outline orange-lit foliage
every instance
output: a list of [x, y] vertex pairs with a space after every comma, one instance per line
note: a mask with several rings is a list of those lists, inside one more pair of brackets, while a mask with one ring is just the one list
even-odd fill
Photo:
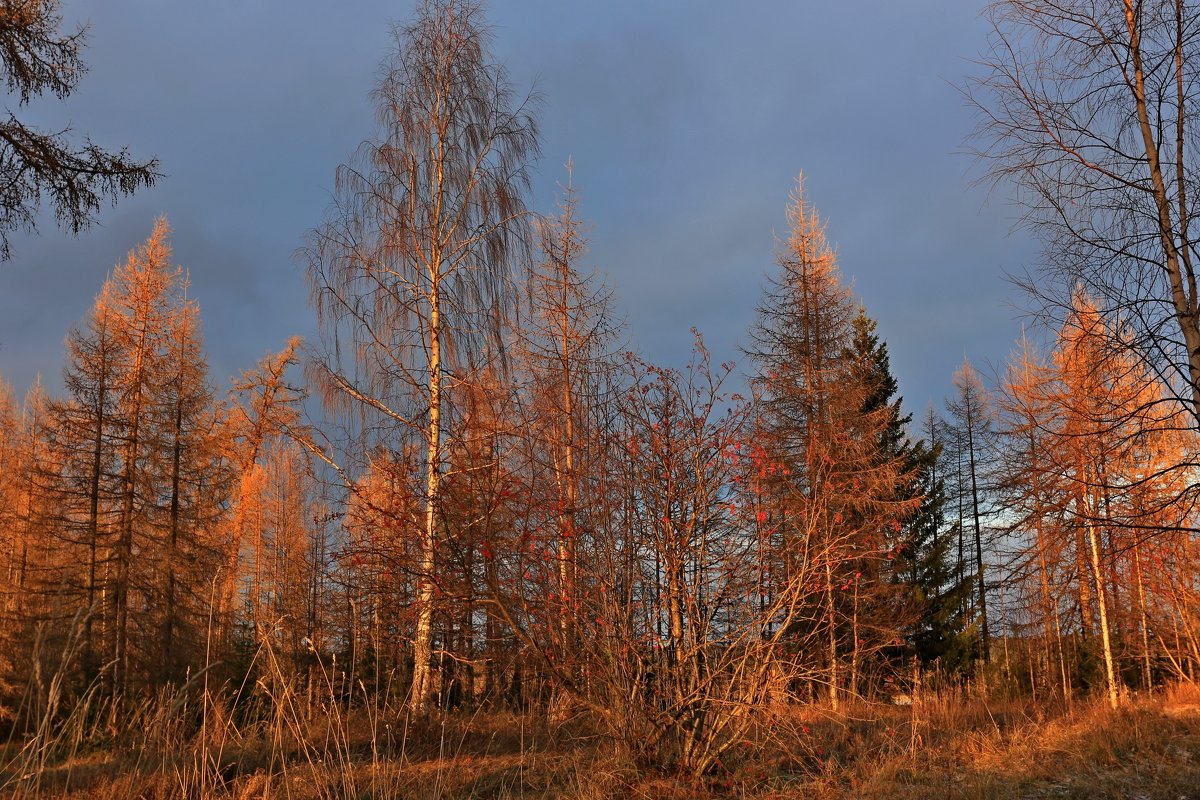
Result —
[[1072, 681], [1061, 637], [1077, 632], [1097, 648], [1111, 703], [1116, 704], [1126, 679], [1150, 686], [1165, 667], [1180, 673], [1191, 656], [1178, 647], [1195, 633], [1177, 587], [1190, 583], [1196, 565], [1187, 553], [1194, 549], [1188, 466], [1195, 443], [1183, 409], [1167, 389], [1121, 346], [1123, 332], [1110, 330], [1090, 298], [1077, 292], [1073, 311], [1060, 332], [1050, 365], [1039, 364], [1027, 344], [1012, 366], [1005, 386], [1010, 496], [1028, 537], [1026, 567], [1038, 584], [1039, 627], [1057, 637], [1057, 665], [1064, 692], [1071, 692]]
[[109, 691], [116, 696], [145, 685], [183, 679], [202, 653], [209, 603], [203, 585], [221, 562], [220, 527], [229, 476], [220, 443], [225, 422], [209, 388], [199, 329], [198, 307], [186, 297], [186, 277], [172, 264], [166, 223], [160, 219], [148, 241], [114, 269], [83, 326], [68, 337], [67, 399], [48, 403], [33, 424], [28, 508], [40, 507], [42, 512], [26, 514], [26, 525], [40, 528], [29, 559], [31, 587], [44, 600], [36, 613], [64, 624], [78, 613], [84, 621], [83, 679], [97, 679], [102, 668]]
[[815, 567], [820, 573], [822, 609], [807, 609], [805, 621], [791, 620], [797, 649], [807, 660], [815, 657], [819, 639], [825, 671], [822, 682], [835, 709], [844, 690], [855, 692], [867, 652], [898, 643], [898, 634], [879, 636], [879, 631], [896, 631], [904, 623], [898, 619], [871, 621], [876, 630], [870, 637], [862, 613], [865, 593], [887, 592], [878, 564], [892, 556], [903, 524], [918, 509], [920, 497], [905, 497], [901, 488], [913, 479], [907, 459], [880, 446], [897, 413], [891, 405], [869, 410], [868, 399], [877, 388], [868, 378], [871, 369], [847, 356], [853, 351], [856, 308], [850, 293], [841, 283], [834, 253], [825, 240], [823, 223], [798, 186], [789, 210], [790, 233], [780, 259], [781, 270], [760, 309], [760, 321], [754, 332], [754, 351], [763, 399], [763, 439], [767, 469], [774, 467], [774, 476], [761, 483], [771, 497], [764, 509], [774, 531], [764, 553], [772, 577], [765, 590], [769, 597], [778, 591], [771, 583], [786, 585]]

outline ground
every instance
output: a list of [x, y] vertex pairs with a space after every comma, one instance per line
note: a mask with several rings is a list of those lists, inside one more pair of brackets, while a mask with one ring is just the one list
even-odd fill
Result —
[[302, 733], [280, 715], [272, 723], [238, 727], [227, 721], [205, 719], [208, 749], [180, 733], [180, 723], [159, 713], [146, 717], [139, 742], [91, 744], [98, 732], [79, 732], [64, 751], [62, 736], [48, 749], [11, 741], [0, 777], [3, 797], [115, 800], [129, 798], [269, 798], [363, 800], [445, 798], [760, 798], [1053, 798], [1200, 799], [1200, 690], [1182, 687], [1156, 695], [1129, 697], [1117, 712], [1094, 700], [1039, 705], [1028, 700], [964, 699], [956, 693], [930, 698], [907, 707], [859, 703], [836, 714], [817, 706], [783, 709], [771, 735], [761, 734], [732, 748], [716, 773], [696, 779], [658, 772], [628, 761], [619, 743], [595, 734], [583, 716], [552, 724], [541, 715], [491, 711], [446, 714], [410, 727], [360, 710], [310, 722]]

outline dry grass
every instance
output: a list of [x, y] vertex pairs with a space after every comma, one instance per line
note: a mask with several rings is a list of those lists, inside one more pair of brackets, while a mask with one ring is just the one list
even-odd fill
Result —
[[5, 754], [0, 780], [3, 797], [114, 800], [132, 798], [289, 798], [293, 800], [422, 800], [426, 798], [582, 798], [845, 798], [1132, 798], [1150, 800], [1200, 797], [1200, 691], [1179, 686], [1157, 697], [1132, 699], [1116, 713], [1097, 703], [1077, 703], [1073, 709], [1051, 710], [1012, 700], [994, 704], [948, 696], [934, 698], [911, 709], [861, 703], [836, 715], [811, 706], [783, 710], [772, 732], [753, 736], [728, 755], [719, 773], [699, 781], [638, 772], [613, 743], [593, 735], [584, 719], [556, 728], [541, 715], [497, 711], [437, 716], [414, 726], [361, 709], [328, 715], [311, 723], [279, 716], [240, 730], [228, 720], [210, 720], [206, 743], [171, 728], [171, 721], [147, 712], [140, 725], [148, 734], [111, 743], [105, 748], [74, 747], [32, 763], [14, 743]]
[[1116, 713], [1097, 701], [1057, 712], [1014, 701], [996, 704], [939, 697], [914, 709], [863, 708], [837, 719], [819, 718], [809, 726], [812, 743], [807, 761], [794, 760], [741, 795], [747, 797], [778, 798], [1131, 798], [1146, 800], [1200, 797], [1200, 712], [1200, 693], [1179, 688], [1163, 696], [1131, 700]]

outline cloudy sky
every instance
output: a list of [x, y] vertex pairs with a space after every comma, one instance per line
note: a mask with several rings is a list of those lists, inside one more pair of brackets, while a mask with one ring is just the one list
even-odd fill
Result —
[[[590, 260], [614, 289], [633, 345], [651, 360], [675, 365], [687, 358], [691, 325], [700, 328], [717, 359], [737, 359], [785, 224], [784, 208], [798, 173], [805, 174], [806, 194], [828, 221], [827, 234], [838, 246], [841, 267], [886, 338], [908, 408], [918, 413], [950, 392], [951, 375], [966, 354], [980, 366], [1002, 361], [1019, 332], [1021, 297], [1003, 276], [1031, 264], [1037, 251], [1025, 234], [1011, 232], [1015, 212], [1001, 192], [971, 186], [979, 169], [962, 151], [975, 119], [958, 90], [987, 42], [981, 0], [860, 0], [854, 3], [681, 0], [492, 0], [493, 55], [507, 66], [514, 85], [542, 93], [543, 155], [535, 175], [534, 208], [549, 212], [567, 160], [573, 159], [591, 243]], [[38, 372], [52, 392], [61, 386], [63, 336], [86, 312], [111, 267], [149, 234], [155, 217], [165, 214], [172, 224], [176, 260], [192, 274], [192, 294], [201, 304], [213, 380], [220, 385], [294, 334], [311, 335], [314, 323], [295, 249], [328, 206], [335, 168], [375, 129], [368, 95], [391, 41], [389, 24], [410, 14], [411, 3], [250, 0], [168, 3], [157, 0], [62, 0], [68, 21], [90, 23], [86, 79], [66, 104], [49, 98], [13, 112], [29, 121], [88, 134], [99, 144], [160, 158], [166, 179], [102, 214], [100, 225], [75, 240], [47, 223], [38, 236], [15, 236], [12, 261], [0, 264], [0, 373], [22, 393]]]

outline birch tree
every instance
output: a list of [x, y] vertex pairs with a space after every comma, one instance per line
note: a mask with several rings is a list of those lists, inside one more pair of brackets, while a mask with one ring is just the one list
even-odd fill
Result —
[[382, 80], [374, 93], [380, 134], [363, 143], [354, 159], [337, 170], [335, 203], [326, 223], [312, 233], [305, 251], [313, 301], [324, 332], [323, 347], [311, 370], [330, 409], [357, 415], [356, 428], [372, 443], [397, 448], [402, 438], [420, 442], [424, 452], [420, 500], [423, 507], [410, 704], [418, 714], [427, 708], [432, 690], [431, 667], [441, 488], [448, 436], [442, 422], [467, 352], [494, 348], [495, 314], [506, 307], [509, 266], [528, 243], [523, 195], [528, 183], [527, 167], [538, 146], [531, 99], [516, 103], [503, 68], [490, 60], [481, 10], [472, 0], [425, 0], [412, 23], [395, 29], [395, 51], [384, 60]]

